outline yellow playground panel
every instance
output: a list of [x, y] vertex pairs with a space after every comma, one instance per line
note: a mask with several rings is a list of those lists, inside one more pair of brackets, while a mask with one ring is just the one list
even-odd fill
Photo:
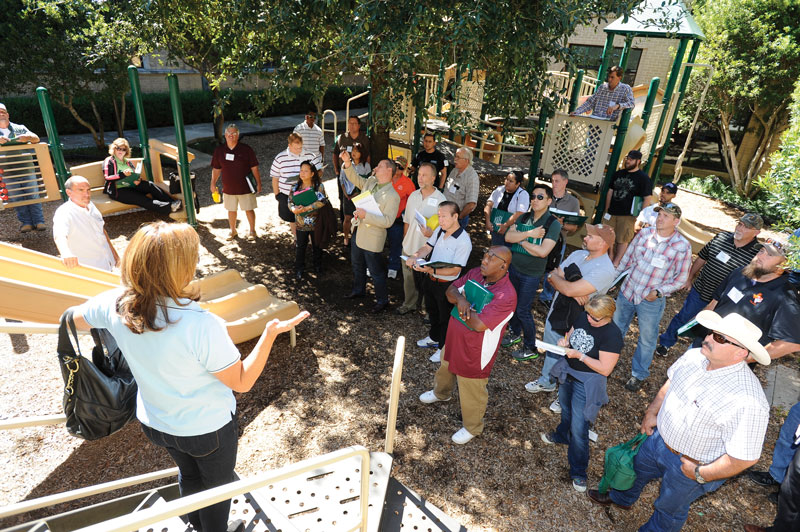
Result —
[[40, 142], [39, 144], [24, 144], [4, 145], [0, 146], [0, 179], [3, 183], [0, 189], [7, 192], [0, 192], [0, 209], [58, 200], [61, 199], [58, 184], [50, 157], [48, 145]]

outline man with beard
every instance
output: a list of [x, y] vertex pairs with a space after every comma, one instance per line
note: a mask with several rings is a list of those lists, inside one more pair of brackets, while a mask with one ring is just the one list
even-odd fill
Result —
[[677, 342], [677, 331], [692, 319], [702, 309], [708, 305], [718, 287], [734, 269], [746, 266], [762, 247], [756, 238], [763, 227], [763, 219], [757, 213], [747, 213], [740, 219], [733, 232], [720, 232], [700, 250], [689, 273], [689, 278], [682, 289], [689, 291], [681, 309], [671, 321], [668, 327], [659, 337], [659, 344], [654, 352], [660, 356], [667, 357], [670, 348]]
[[641, 208], [646, 208], [652, 201], [652, 186], [649, 176], [640, 169], [642, 154], [637, 150], [630, 150], [624, 161], [624, 168], [614, 173], [611, 180], [605, 203], [605, 209], [606, 213], [604, 217], [608, 224], [614, 228], [616, 236], [616, 248], [611, 250], [610, 255], [615, 266], [618, 266], [634, 235], [635, 219], [639, 213], [634, 203], [635, 198], [643, 198]]
[[720, 286], [706, 309], [715, 311], [723, 317], [734, 312], [740, 314], [759, 327], [763, 333], [759, 341], [766, 349], [772, 360], [800, 350], [800, 304], [791, 289], [786, 271], [786, 241], [781, 239], [769, 239], [746, 267], [733, 271]]

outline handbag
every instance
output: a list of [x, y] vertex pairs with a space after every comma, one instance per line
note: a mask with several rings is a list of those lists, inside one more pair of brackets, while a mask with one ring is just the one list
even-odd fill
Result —
[[598, 486], [598, 491], [604, 495], [610, 488], [620, 491], [631, 489], [636, 478], [636, 474], [634, 468], [634, 459], [640, 448], [642, 443], [647, 439], [647, 434], [639, 433], [628, 441], [619, 445], [607, 449], [605, 455], [604, 474]]
[[[61, 316], [57, 350], [63, 380], [65, 384], [63, 402], [67, 428], [70, 434], [88, 440], [94, 440], [108, 436], [121, 429], [136, 415], [137, 384], [124, 357], [112, 335], [106, 329], [92, 329], [91, 334], [95, 344], [91, 360], [81, 355], [72, 310], [68, 310]], [[70, 336], [71, 332], [78, 350], [76, 355]]]

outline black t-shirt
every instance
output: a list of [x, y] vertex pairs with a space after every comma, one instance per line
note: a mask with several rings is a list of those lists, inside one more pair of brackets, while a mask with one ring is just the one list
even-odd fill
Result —
[[449, 164], [445, 156], [439, 151], [435, 149], [433, 153], [429, 153], [422, 149], [414, 158], [410, 164], [417, 169], [419, 169], [421, 163], [429, 162], [435, 165], [437, 170], [436, 175], [436, 181], [438, 184], [439, 175], [442, 169], [446, 167]]
[[[578, 317], [573, 326], [573, 331], [569, 339], [572, 348], [582, 353], [586, 354], [587, 358], [592, 358], [596, 360], [600, 358], [599, 352], [621, 353], [623, 345], [623, 338], [619, 329], [612, 321], [605, 325], [596, 328], [590, 324], [585, 312]], [[568, 366], [577, 371], [596, 372], [585, 364], [574, 358], [567, 358]]]
[[499, 210], [508, 212], [508, 207], [511, 200], [516, 192], [516, 190], [513, 192], [505, 191], [502, 196], [496, 208]]
[[761, 329], [762, 335], [759, 341], [764, 346], [774, 340], [781, 340], [793, 343], [800, 343], [800, 305], [788, 282], [788, 275], [784, 274], [766, 283], [754, 283], [742, 274], [742, 268], [738, 268], [731, 273], [714, 294], [714, 299], [718, 301], [714, 311], [723, 317], [733, 312], [738, 313]]
[[649, 176], [644, 172], [640, 170], [631, 173], [623, 169], [616, 172], [612, 178], [610, 187], [613, 191], [609, 206], [608, 213], [612, 215], [623, 216], [630, 216], [634, 197], [646, 197], [652, 194], [652, 186]]

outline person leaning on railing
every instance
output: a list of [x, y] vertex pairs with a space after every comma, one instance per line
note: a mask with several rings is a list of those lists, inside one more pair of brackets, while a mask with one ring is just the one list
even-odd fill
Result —
[[[274, 341], [279, 334], [290, 330], [310, 315], [305, 311], [286, 321], [270, 320], [249, 356], [244, 360], [228, 335], [223, 320], [197, 305], [196, 296], [188, 287], [193, 278], [199, 257], [199, 237], [193, 228], [187, 224], [156, 222], [141, 227], [131, 240], [122, 258], [121, 271], [122, 287], [100, 294], [74, 309], [74, 320], [78, 329], [105, 328], [112, 334], [124, 354], [138, 385], [137, 416], [147, 437], [155, 444], [165, 448], [180, 469], [179, 484], [181, 497], [235, 481], [234, 471], [238, 444], [238, 429], [234, 391], [242, 393], [251, 389], [264, 368]], [[228, 500], [189, 513], [188, 519], [196, 530], [226, 531], [230, 505]]]

